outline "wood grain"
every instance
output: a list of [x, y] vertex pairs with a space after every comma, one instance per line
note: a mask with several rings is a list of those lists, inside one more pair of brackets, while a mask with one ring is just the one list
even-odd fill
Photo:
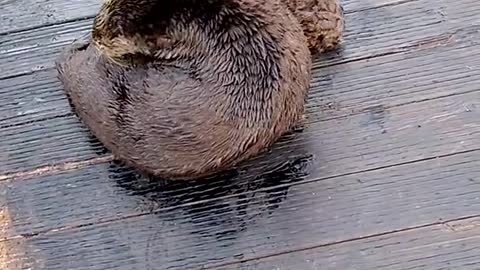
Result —
[[45, 164], [52, 164], [62, 162], [83, 160], [97, 157], [105, 153], [103, 146], [98, 142], [75, 116], [70, 116], [29, 123], [24, 125], [8, 127], [0, 129], [0, 136], [2, 140], [0, 143], [0, 171], [5, 172], [9, 172], [23, 170], [27, 168], [36, 168]]
[[69, 21], [81, 20], [87, 17], [92, 17], [101, 5], [102, 0], [71, 0], [67, 1], [57, 0], [40, 0], [36, 1], [26, 0], [3, 0], [0, 4], [0, 14], [3, 14], [0, 18], [0, 34], [7, 34], [21, 31], [27, 29], [33, 29], [45, 26], [59, 24]]
[[444, 223], [413, 230], [409, 230], [396, 233], [341, 243], [336, 245], [329, 245], [301, 252], [292, 253], [271, 257], [261, 260], [250, 261], [239, 265], [233, 265], [219, 268], [224, 270], [233, 269], [243, 270], [250, 269], [284, 269], [321, 270], [352, 269], [362, 270], [379, 269], [397, 270], [413, 269], [417, 270], [446, 269], [476, 270], [480, 268], [480, 248], [478, 244], [480, 240], [480, 218], [472, 218]]
[[438, 47], [413, 50], [404, 53], [314, 69], [307, 109], [309, 117], [318, 120], [323, 120], [341, 117], [361, 112], [367, 108], [376, 106], [391, 107], [469, 92], [478, 91], [477, 82], [480, 78], [480, 69], [475, 59], [480, 56], [479, 45], [475, 40], [480, 36], [480, 28], [476, 28], [458, 32], [449, 36], [446, 44], [437, 45]]
[[[234, 263], [315, 246], [330, 246], [334, 250], [336, 243], [365, 238], [368, 243], [376, 244], [372, 236], [420, 227], [478, 214], [478, 200], [480, 193], [480, 150], [397, 166], [328, 178], [316, 170], [317, 161], [301, 161], [280, 172], [255, 178], [242, 177], [199, 183], [166, 183], [144, 180], [126, 168], [106, 164], [75, 171], [9, 183], [3, 183], [1, 189], [7, 188], [8, 203], [16, 231], [23, 235], [28, 247], [25, 251], [29, 260], [44, 262], [46, 270], [64, 269], [66, 264], [71, 269], [197, 269], [203, 266]], [[327, 252], [317, 262], [335, 262], [335, 256], [329, 257]], [[354, 261], [343, 261], [344, 269], [351, 269], [358, 265]], [[405, 257], [397, 257], [399, 262], [409, 263]], [[354, 251], [363, 242], [351, 245]], [[412, 244], [410, 248], [420, 248]]]
[[92, 20], [81, 20], [58, 25], [55, 25], [2, 36], [0, 36], [0, 78], [8, 78], [43, 70], [47, 69], [51, 69], [55, 66], [55, 62], [62, 50], [76, 39], [89, 32], [91, 26]]
[[49, 70], [18, 77], [6, 79], [0, 81], [0, 96], [1, 100], [0, 115], [0, 128], [5, 128], [43, 120], [51, 118], [55, 118], [73, 114], [68, 102], [62, 86], [60, 82], [57, 78], [56, 72]]

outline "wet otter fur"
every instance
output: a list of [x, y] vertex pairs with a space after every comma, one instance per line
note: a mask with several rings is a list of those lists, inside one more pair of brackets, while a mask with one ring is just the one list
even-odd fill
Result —
[[[119, 159], [145, 172], [168, 179], [189, 179], [207, 176], [229, 168], [259, 153], [300, 122], [303, 116], [305, 100], [309, 86], [311, 62], [310, 51], [321, 51], [337, 41], [333, 37], [340, 37], [339, 30], [310, 19], [318, 15], [308, 11], [312, 6], [301, 6], [298, 0], [107, 0], [95, 18], [91, 35], [86, 40], [78, 41], [65, 52], [57, 63], [57, 70], [68, 97], [77, 114], [99, 140]], [[303, 28], [296, 17], [308, 14]], [[336, 5], [336, 0], [324, 0], [316, 2], [330, 2]], [[285, 1], [292, 1], [288, 7]]]
[[322, 52], [335, 49], [341, 40], [344, 28], [344, 18], [343, 9], [338, 0], [283, 0], [283, 1], [298, 20], [307, 38], [307, 44], [313, 56], [316, 56]]

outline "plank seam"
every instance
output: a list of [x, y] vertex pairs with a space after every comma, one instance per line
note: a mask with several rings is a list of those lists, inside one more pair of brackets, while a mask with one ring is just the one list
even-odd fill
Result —
[[[480, 91], [480, 89], [474, 89], [476, 90], [472, 90], [459, 93], [452, 93], [435, 97], [425, 98], [419, 100], [415, 100], [408, 102], [400, 103], [384, 107], [385, 109], [389, 109], [401, 107], [408, 105], [426, 102], [443, 99], [462, 95], [467, 94], [469, 94]], [[310, 123], [318, 123], [325, 122], [333, 120], [338, 120], [365, 113], [365, 111], [369, 109], [369, 107], [367, 107], [360, 110], [347, 113], [343, 115], [327, 118], [326, 118], [319, 120], [313, 121]]]
[[[0, 242], [7, 241], [20, 237], [26, 238], [26, 239], [52, 233], [65, 231], [92, 226], [102, 225], [134, 219], [149, 215], [156, 214], [167, 211], [171, 211], [175, 209], [202, 204], [206, 204], [214, 202], [218, 200], [222, 200], [238, 196], [238, 195], [233, 194], [231, 195], [221, 196], [216, 198], [200, 200], [196, 201], [163, 208], [151, 211], [107, 218], [85, 223], [67, 225], [62, 227], [46, 229], [18, 235], [1, 239]], [[262, 188], [243, 193], [241, 195], [247, 195], [253, 193], [268, 191], [284, 187], [289, 187], [328, 180], [343, 177], [355, 175], [355, 174], [371, 172], [403, 165], [407, 165], [422, 162], [465, 154], [480, 151], [480, 147], [476, 149], [466, 150], [464, 151], [409, 161], [362, 170], [320, 178], [305, 180], [293, 183], [283, 184], [272, 187]], [[104, 157], [98, 158], [92, 160], [73, 163], [67, 163], [57, 167], [49, 166], [29, 172], [24, 172], [18, 177], [32, 177], [38, 175], [43, 172], [58, 172], [65, 168], [64, 171], [75, 170], [77, 166], [87, 166], [95, 164], [95, 162], [102, 163], [113, 159], [113, 156], [109, 155]], [[0, 177], [0, 183], [8, 179]], [[15, 180], [15, 178], [9, 178], [9, 180]]]
[[37, 176], [46, 175], [54, 173], [76, 170], [89, 166], [101, 164], [113, 161], [113, 155], [109, 154], [104, 156], [86, 160], [60, 163], [51, 165], [41, 166], [35, 169], [31, 170], [17, 172], [11, 173], [7, 173], [0, 175], [0, 183], [4, 181], [11, 181], [19, 179], [28, 179]]
[[[430, 37], [418, 40], [415, 44], [411, 44], [397, 47], [398, 48], [393, 48], [384, 52], [374, 53], [369, 55], [354, 57], [347, 59], [342, 60], [332, 63], [328, 63], [322, 64], [321, 62], [314, 67], [315, 70], [330, 67], [367, 60], [388, 56], [411, 52], [419, 51], [427, 49], [433, 49], [450, 44], [452, 40], [454, 35], [460, 32], [467, 30], [474, 30], [480, 27], [476, 26], [472, 27], [468, 26], [466, 27], [458, 28], [453, 31], [447, 32], [434, 37]], [[434, 45], [430, 47], [426, 47], [429, 45]]]
[[[75, 115], [73, 112], [68, 112], [70, 113], [66, 113], [48, 117], [36, 119], [18, 123], [2, 125], [0, 125], [0, 129], [15, 127], [19, 127], [25, 125], [46, 121], [62, 118], [69, 117]], [[2, 121], [6, 120], [6, 119], [2, 119]], [[12, 118], [7, 118], [7, 119], [11, 119]]]
[[28, 27], [17, 29], [10, 31], [0, 32], [0, 37], [9, 35], [14, 34], [19, 34], [25, 32], [37, 30], [44, 28], [62, 25], [63, 24], [73, 23], [76, 22], [80, 22], [94, 19], [96, 17], [93, 15], [89, 16], [78, 17], [70, 19], [60, 20], [56, 22], [42, 24], [30, 27]]
[[256, 261], [276, 257], [293, 253], [301, 252], [319, 248], [328, 247], [358, 241], [365, 240], [378, 237], [397, 234], [406, 232], [410, 232], [418, 230], [423, 229], [440, 226], [448, 226], [448, 223], [463, 221], [470, 219], [479, 218], [480, 214], [465, 216], [447, 220], [434, 222], [412, 226], [405, 228], [387, 231], [346, 239], [328, 242], [326, 243], [301, 247], [294, 249], [281, 251], [260, 256], [237, 260], [238, 261], [232, 261], [219, 264], [214, 264], [202, 267], [201, 269], [220, 269], [218, 268], [229, 266], [241, 264], [247, 262]]

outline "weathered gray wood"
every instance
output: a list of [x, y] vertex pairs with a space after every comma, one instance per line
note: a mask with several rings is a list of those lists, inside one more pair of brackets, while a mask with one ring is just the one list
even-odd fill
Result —
[[[27, 29], [39, 28], [43, 26], [63, 23], [69, 21], [79, 20], [93, 17], [100, 7], [102, 0], [72, 0], [68, 1], [58, 0], [40, 0], [36, 1], [24, 0], [3, 0], [0, 4], [0, 34], [4, 34], [8, 33], [21, 31]], [[362, 1], [344, 0], [342, 1], [347, 12], [357, 10], [371, 9], [380, 6], [412, 1], [413, 0], [366, 0]]]
[[424, 228], [384, 235], [322, 247], [302, 252], [289, 253], [284, 255], [271, 257], [261, 260], [248, 262], [240, 265], [236, 264], [220, 268], [225, 270], [232, 269], [242, 270], [253, 269], [259, 270], [270, 269], [333, 270], [348, 270], [352, 269], [361, 270], [382, 269], [395, 270], [416, 269], [414, 270], [449, 269], [476, 270], [480, 268], [480, 220], [478, 217], [469, 219], [445, 223]]
[[64, 117], [35, 122], [19, 126], [6, 127], [0, 129], [0, 136], [2, 139], [0, 142], [0, 171], [4, 172], [11, 171], [21, 171], [37, 167], [41, 165], [65, 162], [75, 160], [82, 160], [94, 158], [104, 153], [103, 147], [98, 141], [91, 137], [90, 133], [80, 122], [75, 116]]
[[400, 54], [359, 61], [317, 69], [314, 69], [312, 82], [307, 109], [310, 117], [316, 120], [322, 120], [341, 117], [347, 114], [362, 112], [368, 107], [377, 106], [390, 107], [478, 90], [477, 83], [480, 78], [480, 68], [475, 59], [480, 57], [480, 45], [475, 41], [479, 36], [480, 28], [457, 32], [449, 37], [449, 43], [435, 48], [415, 50]]
[[[450, 1], [437, 2], [433, 5], [430, 1], [413, 1], [398, 5], [388, 6], [381, 8], [368, 9], [346, 15], [347, 24], [345, 41], [339, 55], [332, 54], [325, 56], [315, 66], [329, 65], [335, 63], [401, 51], [413, 47], [420, 47], [425, 43], [438, 43], [445, 42], [451, 34], [460, 29], [480, 24], [480, 7], [475, 4], [477, 0], [459, 0], [454, 3]], [[45, 69], [51, 68], [60, 51], [73, 40], [89, 31], [91, 20], [84, 20], [1, 36], [0, 37], [0, 78], [9, 77]], [[467, 6], [471, 9], [467, 12], [459, 13], [457, 9], [464, 11]], [[355, 1], [359, 3], [364, 1]]]
[[0, 78], [6, 78], [16, 76], [23, 74], [28, 74], [37, 71], [53, 68], [60, 52], [67, 46], [71, 44], [73, 40], [89, 32], [91, 25], [91, 20], [81, 20], [58, 25], [35, 29], [3, 36], [0, 36]]
[[[309, 164], [299, 163], [285, 175], [274, 175], [260, 179], [241, 177], [228, 181], [166, 184], [139, 179], [128, 170], [105, 164], [74, 171], [2, 184], [1, 190], [6, 190], [7, 205], [11, 215], [11, 228], [6, 232], [11, 236], [24, 233], [22, 252], [29, 255], [24, 259], [43, 262], [45, 270], [63, 269], [67, 264], [70, 269], [196, 269], [201, 266], [236, 262], [316, 246], [331, 246], [330, 250], [348, 248], [341, 244], [337, 249], [335, 243], [433, 224], [443, 221], [479, 214], [478, 202], [480, 194], [480, 150], [467, 153], [324, 179], [323, 170], [317, 171], [318, 159]], [[398, 268], [409, 265], [408, 257], [397, 256]], [[318, 263], [336, 261], [326, 253], [318, 259]], [[401, 242], [398, 247], [385, 245], [397, 254], [405, 251]], [[347, 259], [342, 266], [358, 267], [367, 270]], [[366, 241], [351, 245], [354, 252]], [[421, 248], [413, 242], [406, 248]], [[398, 236], [392, 235], [392, 245]], [[427, 248], [424, 255], [434, 251]], [[379, 239], [389, 239], [388, 234]], [[376, 246], [376, 238], [370, 241]], [[432, 236], [433, 245], [437, 239]], [[452, 236], [459, 240], [462, 236]]]
[[59, 0], [40, 0], [36, 1], [26, 0], [2, 0], [0, 3], [0, 34], [4, 34], [12, 32], [17, 32], [26, 29], [32, 29], [41, 27], [46, 25], [59, 24], [66, 21], [82, 20], [86, 17], [92, 17], [101, 5], [102, 0], [71, 0], [67, 1]]
[[36, 121], [73, 114], [69, 105], [64, 92], [63, 92], [61, 83], [57, 78], [56, 73], [52, 71], [43, 71], [32, 74], [8, 79], [0, 80], [0, 100], [1, 104], [0, 109], [0, 128], [23, 124]]

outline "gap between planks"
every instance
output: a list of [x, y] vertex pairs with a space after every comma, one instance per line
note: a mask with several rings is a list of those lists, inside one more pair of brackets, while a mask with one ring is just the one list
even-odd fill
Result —
[[61, 172], [69, 171], [83, 168], [89, 166], [109, 162], [115, 160], [112, 154], [101, 157], [99, 157], [82, 161], [67, 162], [49, 165], [39, 167], [35, 169], [31, 170], [22, 171], [13, 173], [6, 173], [0, 175], [0, 182], [4, 181], [8, 181], [22, 179], [26, 179], [31, 178], [37, 176], [51, 174]]
[[[67, 226], [34, 231], [29, 233], [0, 239], [0, 242], [13, 240], [19, 237], [26, 238], [30, 238], [42, 235], [87, 227], [124, 221], [175, 209], [196, 205], [211, 203], [220, 200], [236, 197], [237, 195], [233, 194], [207, 199], [198, 200], [193, 202], [183, 203], [174, 206], [166, 207], [151, 211], [143, 211], [138, 213], [102, 219], [95, 222], [91, 222], [76, 224], [71, 224]], [[330, 176], [298, 181], [299, 182], [276, 185], [272, 187], [260, 188], [252, 191], [248, 191], [242, 194], [246, 195], [258, 192], [265, 192], [284, 187], [289, 187], [302, 185], [310, 183], [328, 180], [385, 169], [428, 161], [476, 152], [480, 152], [480, 148], [453, 153], [420, 159], [389, 165], [382, 166], [340, 174]], [[16, 173], [19, 174], [18, 178], [9, 178], [9, 180], [18, 180], [19, 178], [26, 179], [38, 175], [44, 171], [44, 174], [68, 171], [106, 162], [113, 160], [113, 156], [106, 156], [87, 161], [66, 163], [61, 166], [54, 167], [48, 166], [30, 172]], [[351, 239], [360, 239], [369, 238], [370, 236], [364, 237], [363, 236]], [[404, 231], [402, 229], [392, 231], [397, 232]], [[343, 240], [337, 243], [342, 243], [350, 240]], [[411, 228], [418, 228], [417, 225]], [[379, 236], [377, 234], [370, 237]], [[314, 248], [319, 246], [315, 246], [308, 248]], [[455, 218], [450, 221], [456, 221]], [[389, 234], [390, 232], [380, 234]], [[463, 218], [471, 218], [471, 216]], [[426, 225], [418, 225], [421, 226], [428, 226]]]
[[444, 227], [448, 230], [454, 232], [457, 230], [451, 226], [450, 223], [453, 223], [465, 221], [472, 219], [480, 218], [480, 214], [478, 215], [474, 215], [459, 217], [454, 219], [442, 220], [435, 222], [424, 224], [417, 225], [405, 228], [375, 233], [363, 236], [323, 243], [316, 245], [312, 245], [303, 247], [299, 247], [277, 252], [259, 256], [242, 259], [228, 261], [223, 263], [207, 265], [202, 267], [201, 269], [222, 269], [226, 267], [244, 263], [258, 260], [262, 260], [276, 257], [294, 253], [308, 251], [314, 249], [322, 248], [327, 247], [364, 240], [370, 239], [383, 236], [388, 236], [408, 232], [412, 232], [423, 229], [432, 228], [440, 226]]

